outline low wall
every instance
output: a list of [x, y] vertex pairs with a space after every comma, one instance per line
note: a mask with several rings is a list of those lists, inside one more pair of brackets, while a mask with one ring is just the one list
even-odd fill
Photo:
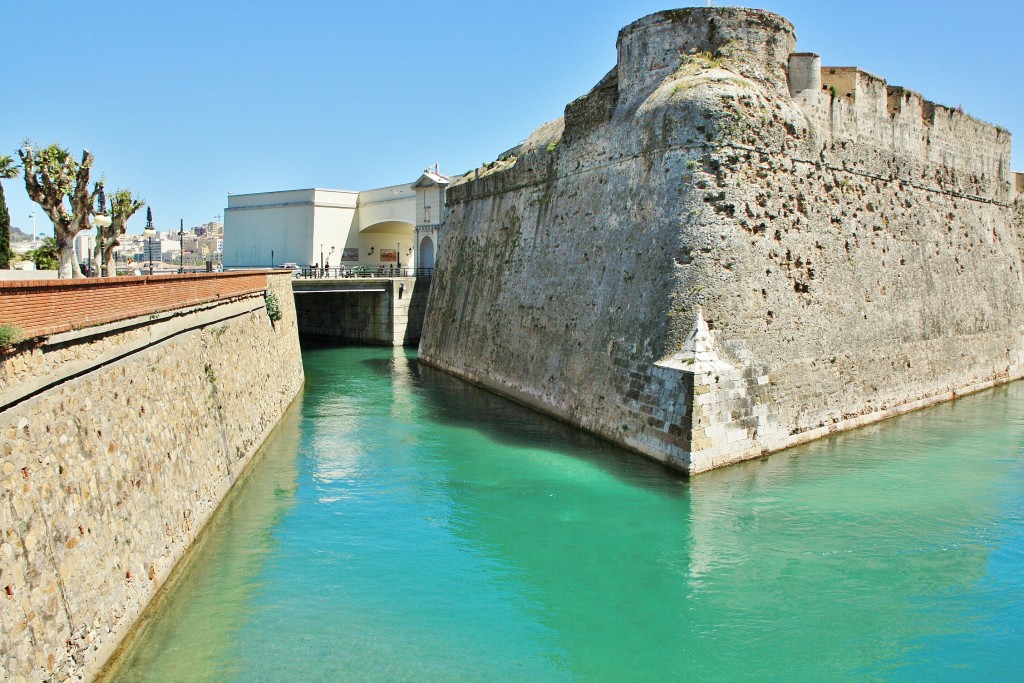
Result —
[[10, 269], [0, 269], [0, 281], [24, 281], [37, 280], [58, 279], [58, 272], [55, 270], [32, 270]]
[[89, 327], [142, 315], [148, 315], [259, 292], [266, 288], [267, 274], [262, 271], [239, 271], [241, 272], [150, 276], [0, 282], [0, 295], [5, 303], [0, 315], [0, 323], [13, 323], [22, 328], [30, 338]]
[[[289, 275], [245, 274], [127, 278], [54, 284], [57, 317], [80, 318], [73, 304], [78, 297], [88, 301], [98, 287], [108, 293], [107, 315], [89, 313], [104, 324], [48, 334], [0, 358], [0, 486], [0, 680], [58, 680], [92, 678], [120, 642], [298, 392], [304, 380]], [[0, 290], [4, 323], [21, 310], [28, 293]], [[30, 335], [55, 326], [42, 318], [20, 317]], [[282, 316], [275, 324], [268, 317], [265, 292], [276, 296]]]

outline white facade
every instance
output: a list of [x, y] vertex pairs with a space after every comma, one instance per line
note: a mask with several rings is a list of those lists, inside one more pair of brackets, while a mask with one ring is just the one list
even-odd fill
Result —
[[440, 174], [435, 166], [435, 171], [427, 169], [419, 179], [411, 186], [416, 190], [417, 234], [417, 267], [434, 269], [440, 229], [446, 217], [445, 191], [450, 182], [449, 178]]
[[[378, 266], [433, 267], [438, 228], [444, 217], [444, 191], [449, 179], [429, 170], [415, 182], [359, 192], [315, 188], [229, 196], [224, 218], [223, 258], [225, 267], [270, 267], [292, 262], [301, 266], [324, 265], [330, 267], [362, 265]], [[425, 236], [430, 238], [426, 244], [431, 264], [422, 264], [417, 251]], [[431, 214], [427, 215], [424, 207], [429, 207]]]
[[75, 235], [73, 243], [76, 260], [80, 263], [91, 262], [96, 241], [96, 234], [90, 230], [84, 230]]
[[227, 267], [269, 267], [288, 262], [309, 265], [319, 262], [319, 244], [345, 244], [354, 220], [358, 193], [345, 191], [314, 189], [229, 195], [225, 215], [224, 238], [224, 262]]

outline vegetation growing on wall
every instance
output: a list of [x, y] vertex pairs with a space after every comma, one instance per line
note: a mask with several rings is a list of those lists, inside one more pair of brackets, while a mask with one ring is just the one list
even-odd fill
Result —
[[278, 322], [282, 317], [279, 301], [274, 293], [268, 291], [265, 296], [266, 305], [266, 309], [269, 319], [274, 323]]
[[8, 348], [23, 340], [25, 337], [24, 331], [20, 328], [14, 325], [8, 324], [0, 324], [0, 350]]

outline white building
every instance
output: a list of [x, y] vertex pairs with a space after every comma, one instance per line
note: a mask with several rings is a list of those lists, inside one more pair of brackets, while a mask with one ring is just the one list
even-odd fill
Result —
[[423, 174], [412, 186], [416, 193], [416, 202], [417, 222], [416, 227], [418, 250], [418, 267], [433, 268], [441, 225], [446, 217], [445, 191], [450, 182], [449, 178], [440, 174], [435, 167], [434, 171], [427, 169]]
[[75, 257], [79, 263], [87, 263], [91, 262], [96, 241], [96, 234], [91, 230], [83, 230], [75, 235], [73, 242]]
[[145, 261], [162, 262], [165, 253], [178, 248], [178, 244], [176, 240], [162, 239], [157, 236], [152, 238], [145, 238], [139, 241], [138, 261]]
[[364, 265], [433, 268], [439, 228], [445, 217], [444, 191], [450, 180], [435, 169], [424, 172], [415, 182], [359, 192], [318, 188], [236, 195], [229, 195], [224, 217], [223, 259], [225, 267], [269, 267], [291, 262], [301, 266], [324, 265], [330, 267]]

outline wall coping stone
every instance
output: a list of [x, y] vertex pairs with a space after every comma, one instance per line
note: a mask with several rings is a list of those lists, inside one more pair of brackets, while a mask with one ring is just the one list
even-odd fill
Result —
[[161, 313], [155, 320], [149, 316], [141, 316], [104, 325], [51, 336], [43, 346], [50, 347], [87, 340], [97, 336], [114, 334], [134, 327], [149, 326], [149, 335], [129, 341], [97, 357], [67, 363], [44, 376], [18, 384], [0, 395], [0, 414], [49, 388], [148, 348], [180, 334], [240, 316], [265, 307], [263, 295], [250, 295], [229, 301], [222, 301]]

